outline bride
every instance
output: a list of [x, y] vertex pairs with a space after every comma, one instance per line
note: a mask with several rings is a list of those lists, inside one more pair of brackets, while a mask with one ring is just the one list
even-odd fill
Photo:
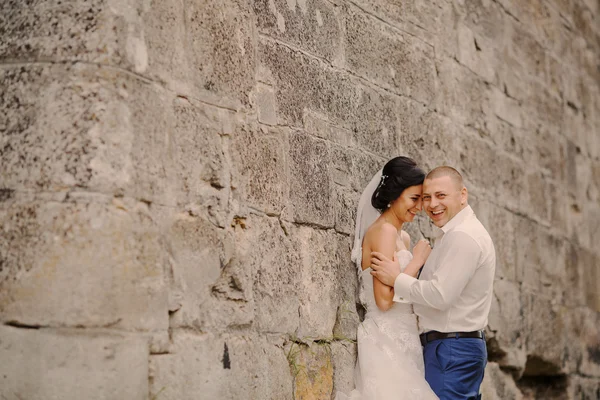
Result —
[[376, 251], [398, 260], [405, 272], [416, 271], [424, 264], [431, 250], [427, 240], [418, 241], [411, 254], [409, 250], [410, 238], [402, 229], [404, 223], [412, 221], [421, 208], [421, 192], [425, 174], [409, 157], [396, 157], [387, 162], [383, 169], [375, 175], [362, 194], [359, 203], [356, 221], [355, 238], [352, 257], [358, 268], [360, 291], [359, 297], [367, 312], [364, 321], [359, 325], [357, 334], [358, 358], [355, 374], [355, 389], [348, 395], [337, 393], [336, 400], [395, 400], [399, 399], [414, 400], [424, 400], [437, 399], [424, 377], [424, 365], [416, 318], [411, 304], [393, 302], [394, 288], [385, 285], [370, 275], [371, 252]]

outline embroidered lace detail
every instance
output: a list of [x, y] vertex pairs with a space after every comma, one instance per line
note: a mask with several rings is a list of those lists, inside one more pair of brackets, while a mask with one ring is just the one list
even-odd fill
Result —
[[[373, 290], [373, 279], [369, 268], [359, 273], [361, 287], [361, 297], [367, 310], [365, 320], [359, 325], [357, 333], [358, 351], [358, 359], [355, 376], [356, 389], [348, 395], [337, 393], [336, 400], [392, 400], [399, 399], [422, 400], [433, 400], [437, 399], [424, 378], [424, 365], [421, 347], [418, 336], [417, 319], [410, 304], [396, 303], [387, 311], [383, 312], [376, 306]], [[401, 250], [395, 254], [403, 270], [412, 258], [412, 254], [406, 250]]]

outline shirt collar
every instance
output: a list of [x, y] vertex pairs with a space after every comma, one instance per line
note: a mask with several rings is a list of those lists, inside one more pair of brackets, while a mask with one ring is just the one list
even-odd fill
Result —
[[466, 220], [469, 216], [474, 215], [472, 208], [468, 205], [458, 213], [440, 229], [445, 233], [456, 227]]

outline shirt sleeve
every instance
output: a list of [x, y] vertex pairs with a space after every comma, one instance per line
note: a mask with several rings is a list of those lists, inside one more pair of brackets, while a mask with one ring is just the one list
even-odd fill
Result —
[[450, 232], [445, 235], [443, 242], [443, 249], [439, 249], [444, 253], [439, 255], [438, 267], [431, 280], [418, 280], [406, 274], [401, 273], [396, 279], [394, 286], [394, 301], [401, 302], [416, 303], [440, 310], [446, 310], [460, 295], [476, 271], [482, 253], [478, 244], [471, 236], [464, 232]]

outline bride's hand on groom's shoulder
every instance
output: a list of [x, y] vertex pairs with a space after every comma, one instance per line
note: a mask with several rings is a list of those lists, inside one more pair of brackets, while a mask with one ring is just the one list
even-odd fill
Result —
[[419, 261], [420, 265], [424, 265], [432, 250], [429, 241], [425, 239], [421, 239], [416, 244], [413, 249], [413, 259]]

